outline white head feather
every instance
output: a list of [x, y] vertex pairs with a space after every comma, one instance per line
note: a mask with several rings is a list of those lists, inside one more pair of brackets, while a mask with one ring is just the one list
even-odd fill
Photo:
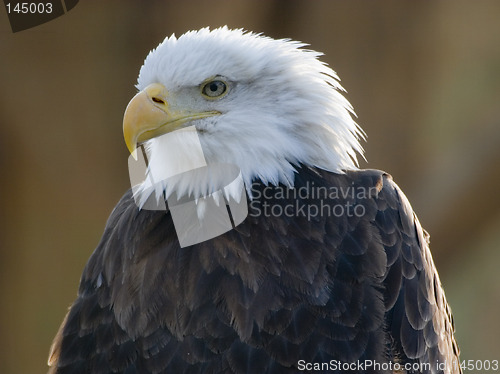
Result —
[[[357, 168], [356, 154], [364, 154], [359, 139], [365, 135], [352, 118], [352, 107], [339, 91], [343, 90], [334, 71], [319, 60], [320, 53], [302, 48], [305, 44], [288, 40], [277, 40], [241, 30], [233, 30], [224, 27], [213, 30], [205, 29], [188, 32], [177, 38], [173, 35], [167, 38], [155, 49], [149, 53], [140, 71], [137, 87], [140, 91], [151, 83], [161, 83], [178, 100], [178, 104], [201, 110], [218, 110], [221, 115], [195, 120], [188, 124], [196, 127], [207, 164], [228, 163], [238, 166], [247, 189], [253, 181], [259, 180], [266, 184], [283, 184], [293, 186], [296, 167], [301, 164], [340, 173], [344, 170]], [[172, 156], [159, 136], [148, 141], [146, 146], [149, 156], [149, 167], [158, 174]], [[219, 100], [205, 100], [200, 93], [200, 84], [215, 76], [222, 76], [228, 84], [228, 93]], [[214, 189], [194, 180], [169, 186], [162, 186], [160, 190], [167, 189], [167, 195], [178, 189], [198, 195]]]

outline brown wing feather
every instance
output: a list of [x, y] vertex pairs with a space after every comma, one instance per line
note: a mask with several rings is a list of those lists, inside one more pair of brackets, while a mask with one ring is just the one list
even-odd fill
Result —
[[[453, 319], [435, 266], [429, 248], [429, 235], [423, 230], [406, 197], [387, 174], [384, 180], [388, 190], [381, 198], [386, 199], [388, 208], [380, 211], [376, 223], [387, 248], [390, 259], [389, 263], [394, 263], [388, 269], [385, 282], [386, 292], [387, 319], [392, 337], [395, 343], [395, 356], [411, 362], [430, 364], [430, 369], [422, 372], [441, 373], [461, 373], [458, 356], [459, 350], [453, 334], [454, 330]], [[387, 209], [397, 213], [388, 213], [393, 217], [391, 223], [387, 223]], [[399, 234], [395, 240], [393, 225], [399, 228]], [[394, 217], [398, 217], [396, 222], [392, 222]], [[435, 365], [440, 361], [440, 366]]]

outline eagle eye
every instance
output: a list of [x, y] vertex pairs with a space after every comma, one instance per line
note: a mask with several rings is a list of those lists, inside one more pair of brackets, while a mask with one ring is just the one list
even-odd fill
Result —
[[219, 98], [224, 95], [227, 91], [227, 87], [226, 83], [220, 80], [212, 80], [203, 85], [202, 89], [202, 93], [205, 97], [210, 99]]

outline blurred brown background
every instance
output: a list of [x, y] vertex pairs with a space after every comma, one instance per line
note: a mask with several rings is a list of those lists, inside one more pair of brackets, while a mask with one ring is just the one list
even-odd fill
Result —
[[99, 240], [109, 213], [128, 186], [127, 154], [121, 131], [122, 113], [133, 94], [138, 71], [147, 52], [168, 35], [206, 26], [240, 27], [278, 38], [288, 37], [310, 43], [339, 74], [358, 115], [358, 121], [368, 134], [364, 167], [383, 169], [391, 173], [410, 199], [424, 227], [430, 231], [434, 256], [454, 314], [463, 359], [500, 359], [500, 287], [498, 266], [500, 259], [500, 105], [500, 1], [409, 2], [397, 1], [360, 2], [334, 1], [109, 1], [85, 0], [66, 15], [44, 25], [15, 34], [11, 32], [5, 12], [0, 17], [0, 202], [0, 372], [10, 374], [45, 373], [48, 349], [70, 303], [74, 300], [82, 269]]

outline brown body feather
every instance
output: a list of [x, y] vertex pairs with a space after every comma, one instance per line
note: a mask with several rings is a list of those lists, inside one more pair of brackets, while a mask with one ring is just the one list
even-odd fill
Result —
[[[295, 189], [306, 188], [322, 196], [279, 195], [285, 188], [254, 184], [254, 199], [249, 201], [249, 215], [241, 225], [221, 236], [190, 247], [180, 248], [169, 212], [142, 211], [137, 208], [129, 191], [112, 212], [101, 241], [84, 269], [78, 294], [54, 341], [49, 361], [52, 373], [62, 374], [91, 373], [302, 373], [299, 363], [362, 362], [369, 360], [379, 363], [430, 363], [422, 372], [436, 373], [442, 372], [435, 362], [458, 362], [458, 349], [454, 339], [452, 317], [429, 250], [428, 241], [406, 198], [386, 173], [373, 170], [349, 171], [342, 175], [301, 167], [296, 176]], [[264, 214], [264, 203], [284, 213], [287, 205], [295, 208], [294, 214]], [[351, 372], [393, 372], [388, 366]], [[307, 218], [308, 206], [324, 210]], [[340, 207], [328, 215], [325, 207]], [[448, 366], [449, 372], [458, 373], [461, 369]]]

